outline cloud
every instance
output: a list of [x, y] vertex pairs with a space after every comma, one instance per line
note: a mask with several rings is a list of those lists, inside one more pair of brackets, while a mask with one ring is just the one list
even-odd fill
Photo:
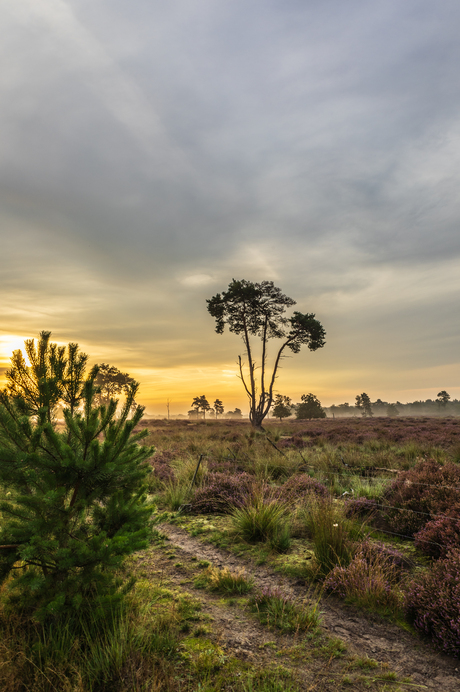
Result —
[[[216, 374], [224, 363], [234, 363], [235, 340], [214, 335], [205, 300], [228, 285], [232, 277], [274, 281], [306, 311], [316, 312], [328, 330], [328, 346], [318, 358], [325, 379], [339, 361], [345, 373], [378, 372], [381, 363], [399, 373], [413, 355], [425, 367], [453, 363], [453, 380], [457, 376], [455, 310], [459, 254], [459, 168], [460, 150], [457, 29], [460, 9], [452, 3], [438, 7], [425, 0], [376, 4], [330, 0], [325, 3], [213, 1], [159, 3], [73, 0], [11, 0], [4, 3], [0, 47], [4, 68], [0, 77], [0, 228], [2, 244], [0, 259], [4, 330], [25, 336], [48, 327], [59, 340], [79, 340], [100, 360], [117, 359], [117, 366], [160, 369], [210, 366]], [[308, 367], [308, 359], [290, 363], [294, 373]]]

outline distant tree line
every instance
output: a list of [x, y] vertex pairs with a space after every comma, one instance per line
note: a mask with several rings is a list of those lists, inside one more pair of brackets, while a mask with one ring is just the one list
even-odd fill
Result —
[[354, 406], [346, 403], [330, 406], [326, 410], [330, 417], [340, 417], [361, 416], [365, 417], [380, 416], [394, 417], [399, 416], [418, 416], [422, 415], [439, 416], [460, 416], [460, 401], [457, 399], [452, 399], [446, 390], [441, 390], [435, 399], [431, 399], [409, 402], [404, 404], [398, 401], [394, 402], [387, 402], [379, 398], [375, 401], [371, 402], [370, 397], [365, 393], [356, 396], [355, 402]]
[[217, 420], [218, 416], [229, 418], [242, 418], [243, 416], [242, 412], [238, 407], [233, 411], [224, 412], [224, 407], [222, 402], [219, 398], [215, 400], [213, 406], [210, 405], [205, 395], [201, 395], [194, 398], [191, 405], [193, 407], [188, 412], [188, 418], [196, 420], [201, 419], [205, 420], [207, 412]]
[[280, 394], [276, 394], [272, 409], [272, 415], [276, 418], [282, 419], [295, 415], [297, 419], [303, 419], [326, 418], [326, 413], [317, 397], [310, 393], [301, 396], [301, 403], [294, 404], [289, 397]]

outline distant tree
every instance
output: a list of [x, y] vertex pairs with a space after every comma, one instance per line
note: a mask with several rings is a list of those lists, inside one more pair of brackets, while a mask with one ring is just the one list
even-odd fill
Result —
[[224, 407], [222, 401], [218, 399], [216, 399], [213, 405], [216, 417], [216, 420], [218, 415], [222, 415], [224, 412]]
[[[241, 356], [238, 356], [240, 377], [249, 400], [249, 417], [254, 429], [263, 430], [262, 423], [272, 405], [274, 385], [281, 359], [286, 349], [298, 354], [302, 345], [307, 345], [310, 351], [315, 351], [325, 345], [325, 332], [320, 322], [316, 320], [314, 314], [295, 312], [288, 318], [284, 316], [286, 309], [295, 305], [295, 301], [285, 295], [270, 281], [255, 283], [244, 280], [237, 281], [233, 279], [226, 291], [207, 300], [209, 313], [216, 319], [216, 333], [223, 334], [226, 324], [230, 331], [242, 337], [248, 361], [246, 373]], [[282, 340], [275, 357], [271, 374], [267, 374], [267, 351], [268, 341], [275, 338]], [[256, 363], [254, 359], [251, 337], [258, 337], [261, 341], [260, 378], [256, 383]]]
[[281, 420], [288, 417], [292, 415], [292, 404], [291, 400], [288, 396], [284, 396], [278, 393], [275, 397], [272, 409], [272, 414], [275, 418], [279, 418], [281, 422]]
[[398, 407], [393, 403], [389, 403], [387, 406], [386, 411], [386, 415], [389, 417], [395, 417], [399, 416], [400, 413]]
[[94, 405], [98, 406], [103, 405], [107, 406], [111, 399], [116, 399], [123, 395], [127, 395], [134, 380], [128, 373], [122, 373], [117, 367], [103, 363], [97, 366], [99, 370], [94, 382], [97, 389], [95, 394]]
[[206, 412], [211, 410], [211, 406], [207, 400], [205, 395], [203, 395], [194, 398], [192, 402], [192, 408], [196, 410], [198, 415], [201, 411], [203, 414], [203, 418], [205, 419]]
[[370, 398], [365, 392], [360, 395], [356, 395], [356, 407], [361, 413], [363, 417], [373, 417], [372, 407], [371, 403]]
[[436, 402], [443, 408], [447, 406], [451, 397], [450, 396], [445, 390], [443, 390], [437, 394], [437, 397]]
[[235, 408], [235, 410], [233, 411], [229, 411], [224, 415], [228, 418], [234, 418], [238, 419], [244, 417], [242, 416], [242, 412], [239, 408]]
[[310, 393], [309, 394], [301, 396], [301, 403], [296, 406], [296, 415], [297, 419], [303, 419], [326, 418], [326, 414], [320, 402], [316, 396]]

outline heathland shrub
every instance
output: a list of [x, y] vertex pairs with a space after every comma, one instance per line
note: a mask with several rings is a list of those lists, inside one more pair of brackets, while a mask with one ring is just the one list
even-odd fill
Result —
[[348, 566], [336, 566], [330, 573], [324, 583], [325, 590], [343, 598], [349, 599], [361, 606], [376, 609], [386, 608], [397, 609], [401, 600], [398, 592], [393, 588], [398, 579], [398, 570], [384, 552], [377, 549], [370, 543], [365, 541], [359, 548]]
[[363, 517], [377, 514], [379, 510], [379, 505], [376, 500], [365, 497], [359, 497], [357, 498], [347, 498], [344, 505], [346, 517], [350, 518]]
[[362, 555], [369, 563], [379, 560], [386, 563], [395, 570], [395, 576], [398, 576], [404, 570], [413, 566], [413, 563], [402, 553], [395, 548], [380, 541], [373, 541], [366, 539], [360, 544], [359, 549]]
[[449, 511], [445, 517], [439, 517], [430, 521], [419, 531], [415, 534], [414, 538], [415, 546], [425, 554], [437, 559], [441, 557], [445, 557], [452, 548], [456, 548], [460, 549], [460, 504], [458, 504]]
[[436, 646], [446, 653], [460, 658], [460, 549], [453, 549], [445, 558], [436, 562], [430, 570], [414, 579], [409, 587], [405, 597], [405, 603], [407, 618], [414, 624], [415, 628], [430, 637]]
[[157, 452], [147, 460], [152, 470], [152, 472], [149, 477], [149, 490], [154, 491], [161, 487], [166, 483], [172, 482], [175, 476], [173, 468], [171, 466], [171, 462], [174, 458], [174, 453], [169, 451], [165, 451], [161, 452]]
[[241, 507], [247, 499], [250, 493], [255, 479], [247, 473], [242, 473], [230, 475], [218, 472], [208, 472], [206, 479], [206, 484], [201, 487], [196, 489], [193, 496], [189, 502], [189, 510], [193, 513], [201, 514], [216, 513], [220, 513], [224, 514], [232, 512], [235, 507]]
[[275, 491], [274, 496], [287, 503], [294, 503], [308, 499], [312, 495], [325, 498], [329, 496], [329, 492], [327, 488], [318, 481], [305, 474], [300, 474], [291, 477]]
[[411, 536], [424, 527], [434, 514], [444, 514], [454, 505], [458, 504], [460, 497], [460, 466], [450, 462], [443, 466], [433, 460], [426, 460], [420, 462], [413, 468], [400, 474], [385, 494], [384, 504], [395, 506], [385, 511], [386, 518], [393, 530]]

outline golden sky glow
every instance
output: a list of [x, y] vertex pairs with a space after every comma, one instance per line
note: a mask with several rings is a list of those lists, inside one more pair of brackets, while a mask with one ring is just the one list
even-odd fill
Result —
[[0, 381], [13, 349], [47, 329], [59, 343], [78, 342], [93, 362], [108, 362], [138, 378], [148, 413], [163, 414], [169, 397], [172, 413], [185, 413], [196, 395], [222, 399], [226, 408], [248, 409], [242, 386], [235, 373], [242, 342], [232, 334], [216, 335], [205, 300], [226, 288], [232, 279], [271, 280], [297, 302], [296, 310], [315, 313], [326, 329], [326, 347], [315, 353], [305, 351], [284, 361], [277, 382], [277, 390], [296, 399], [312, 391], [326, 405], [349, 401], [364, 390], [374, 399], [404, 402], [435, 397], [442, 388], [460, 399], [460, 139], [458, 79], [458, 30], [460, 6], [418, 2], [363, 3], [358, 0], [318, 3], [217, 1], [160, 3], [64, 0], [6, 0], [2, 6], [0, 52], [4, 51], [0, 97], [0, 218], [1, 252]]

